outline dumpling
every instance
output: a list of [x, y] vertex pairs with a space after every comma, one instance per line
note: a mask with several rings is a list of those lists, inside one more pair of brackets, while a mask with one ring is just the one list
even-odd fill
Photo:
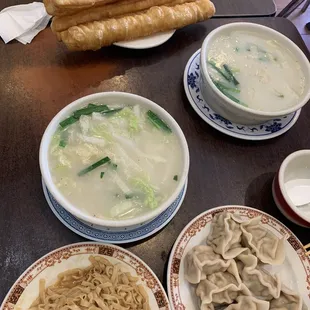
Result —
[[185, 276], [188, 281], [193, 284], [198, 284], [202, 280], [206, 279], [206, 275], [209, 275], [221, 271], [226, 271], [230, 264], [230, 262], [222, 259], [220, 255], [215, 253], [212, 248], [212, 247], [204, 245], [199, 245], [190, 250], [186, 256], [185, 261]]
[[202, 301], [201, 306], [206, 305], [213, 303], [219, 304], [226, 303], [228, 304], [233, 302], [239, 294], [246, 295], [251, 295], [250, 291], [248, 290], [242, 282], [237, 269], [236, 263], [234, 260], [230, 260], [230, 265], [225, 272], [217, 272], [207, 276], [205, 280], [201, 280], [196, 290], [197, 297], [198, 295]]
[[225, 310], [245, 310], [243, 309], [250, 310], [269, 310], [269, 302], [257, 299], [255, 297], [251, 296], [240, 296], [236, 298], [237, 303], [229, 305]]
[[271, 264], [274, 265], [274, 264], [278, 265], [283, 263], [285, 258], [284, 238], [280, 239], [276, 236], [269, 230], [263, 227], [261, 223], [261, 217], [257, 217], [245, 222], [243, 222], [240, 226], [242, 233], [242, 240], [245, 245], [250, 248], [263, 263]]
[[200, 310], [215, 310], [215, 308], [213, 304], [201, 304]]
[[270, 274], [262, 268], [258, 266], [258, 259], [247, 250], [247, 251], [241, 254], [237, 258], [237, 265], [240, 276], [243, 282], [251, 292], [255, 296], [261, 299], [266, 300], [270, 300], [274, 298], [279, 298], [281, 289], [281, 282], [278, 276], [274, 276]]
[[271, 300], [270, 303], [270, 310], [303, 310], [307, 309], [307, 306], [303, 304], [303, 300], [302, 300], [301, 296], [287, 288], [287, 287], [283, 286], [282, 289], [281, 293], [279, 298]]
[[234, 258], [241, 253], [247, 249], [241, 246], [241, 238], [242, 232], [240, 228], [240, 224], [238, 219], [233, 216], [233, 214], [226, 212], [220, 212], [214, 216], [211, 226], [211, 230], [207, 238], [207, 244], [211, 246], [216, 253], [221, 254], [224, 259], [230, 259]]
[[[211, 283], [207, 280], [202, 280], [198, 286], [196, 291], [197, 295], [201, 298], [201, 309], [211, 309], [212, 304], [218, 305], [223, 304], [231, 304], [236, 300], [238, 296], [243, 295], [251, 296], [251, 293], [243, 283], [237, 286], [231, 283], [223, 287], [220, 287], [213, 283]], [[228, 280], [225, 276], [225, 280]]]

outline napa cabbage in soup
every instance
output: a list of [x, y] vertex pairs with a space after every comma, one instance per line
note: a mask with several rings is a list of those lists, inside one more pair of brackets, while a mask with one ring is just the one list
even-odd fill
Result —
[[49, 150], [49, 158], [50, 170], [55, 184], [67, 200], [80, 209], [95, 217], [107, 219], [128, 219], [147, 212], [158, 207], [162, 203], [168, 199], [175, 190], [178, 184], [183, 165], [180, 142], [169, 126], [154, 113], [138, 105], [134, 106], [119, 107], [108, 105], [89, 104], [85, 107], [76, 111], [61, 123], [51, 142]]

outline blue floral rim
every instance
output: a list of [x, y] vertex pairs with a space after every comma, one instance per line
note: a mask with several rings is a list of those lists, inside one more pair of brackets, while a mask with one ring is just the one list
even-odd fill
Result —
[[285, 116], [271, 120], [267, 122], [257, 125], [247, 125], [237, 124], [230, 121], [213, 111], [203, 97], [200, 88], [200, 50], [198, 50], [189, 60], [184, 73], [184, 85], [187, 96], [191, 104], [194, 108], [204, 120], [215, 128], [227, 134], [244, 139], [268, 139], [279, 135], [285, 132], [292, 127], [298, 118], [300, 113], [300, 110]]
[[88, 239], [101, 242], [110, 243], [127, 243], [137, 241], [145, 238], [155, 233], [167, 225], [177, 212], [181, 205], [184, 199], [187, 187], [187, 181], [186, 183], [175, 201], [162, 213], [154, 219], [147, 223], [138, 227], [124, 231], [111, 231], [107, 229], [98, 229], [90, 225], [79, 220], [66, 210], [59, 204], [48, 190], [43, 180], [42, 181], [44, 194], [51, 209], [58, 219], [67, 227], [76, 233]]

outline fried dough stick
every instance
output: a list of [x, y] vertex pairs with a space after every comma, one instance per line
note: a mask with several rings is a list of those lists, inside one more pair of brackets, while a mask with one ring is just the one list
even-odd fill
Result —
[[52, 27], [53, 32], [60, 32], [65, 30], [73, 26], [89, 22], [96, 21], [119, 16], [127, 14], [146, 10], [154, 6], [166, 5], [173, 6], [178, 4], [182, 4], [188, 2], [192, 2], [196, 0], [126, 0], [123, 1], [98, 7], [93, 7], [76, 13], [70, 16], [56, 16], [53, 20], [51, 27]]
[[112, 3], [119, 2], [122, 0], [43, 0], [47, 13], [53, 16], [62, 16], [74, 14], [85, 9], [92, 7], [96, 7]]
[[121, 41], [125, 41], [147, 36], [159, 32], [180, 28], [209, 18], [214, 15], [215, 11], [213, 3], [208, 0], [197, 0], [197, 1], [183, 4], [172, 7], [165, 6], [153, 7], [145, 12], [101, 21], [96, 21], [71, 27], [67, 30], [57, 33], [58, 38], [63, 41], [70, 50], [97, 50], [104, 46], [108, 46], [115, 42]]

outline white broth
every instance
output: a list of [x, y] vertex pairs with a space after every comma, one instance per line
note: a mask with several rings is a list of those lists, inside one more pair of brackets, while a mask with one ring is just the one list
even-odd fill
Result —
[[165, 123], [156, 114], [137, 105], [120, 108], [112, 105], [90, 105], [78, 110], [62, 122], [54, 136], [49, 148], [49, 164], [54, 183], [67, 200], [78, 208], [95, 217], [106, 219], [128, 219], [147, 212], [156, 208], [170, 197], [177, 187], [183, 165], [183, 161], [180, 142], [177, 137]]
[[207, 55], [208, 69], [209, 74], [215, 85], [222, 93], [234, 101], [246, 107], [256, 110], [268, 112], [273, 112], [285, 110], [297, 104], [305, 89], [305, 77], [298, 61], [289, 50], [285, 48], [274, 40], [270, 40], [251, 32], [234, 31], [226, 35], [222, 35], [215, 39], [211, 44]]

